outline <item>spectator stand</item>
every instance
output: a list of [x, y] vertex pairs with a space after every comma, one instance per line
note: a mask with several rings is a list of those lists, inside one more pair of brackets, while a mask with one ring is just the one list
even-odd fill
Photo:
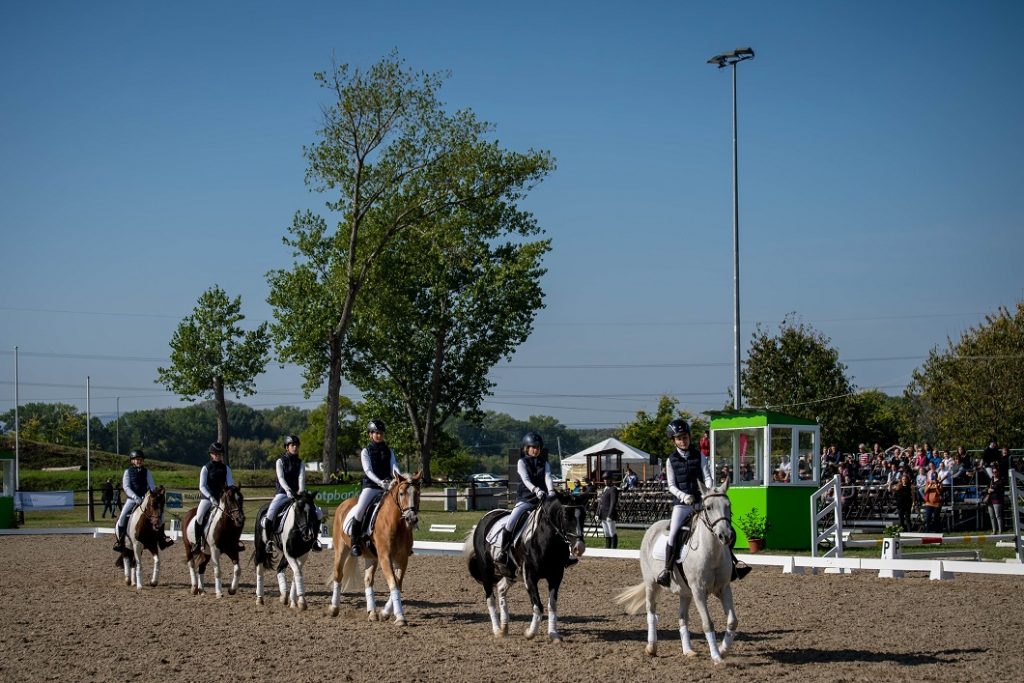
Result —
[[15, 470], [16, 464], [14, 451], [9, 450], [0, 450], [0, 528], [15, 528], [15, 507], [14, 503], [15, 489]]
[[[771, 525], [770, 547], [800, 550], [807, 550], [811, 544], [813, 527], [806, 513], [810, 499], [820, 485], [821, 465], [818, 455], [821, 447], [819, 425], [814, 421], [768, 410], [711, 411], [711, 464], [717, 481], [727, 478], [730, 483], [729, 494], [732, 504], [734, 521], [756, 507]], [[748, 548], [746, 537], [738, 530], [736, 548]]]

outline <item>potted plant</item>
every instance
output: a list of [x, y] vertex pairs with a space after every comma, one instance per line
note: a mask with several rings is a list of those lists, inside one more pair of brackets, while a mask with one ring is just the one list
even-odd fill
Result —
[[764, 549], [766, 535], [769, 528], [770, 524], [757, 508], [753, 507], [739, 519], [739, 526], [743, 533], [747, 537], [749, 552], [756, 553]]

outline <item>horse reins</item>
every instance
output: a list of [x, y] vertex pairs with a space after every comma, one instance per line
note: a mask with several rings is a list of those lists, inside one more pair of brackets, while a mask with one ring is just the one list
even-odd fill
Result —
[[[729, 524], [731, 530], [731, 518], [723, 515], [712, 521], [710, 519], [708, 513], [708, 508], [702, 504], [699, 516], [700, 521], [704, 524], [718, 541], [724, 545], [726, 544], [718, 535], [713, 528], [720, 522], [725, 521]], [[704, 496], [702, 502], [710, 498], [719, 497], [728, 497], [722, 493], [715, 493]], [[696, 541], [696, 534], [693, 534], [693, 540]], [[696, 545], [691, 547], [696, 547]]]

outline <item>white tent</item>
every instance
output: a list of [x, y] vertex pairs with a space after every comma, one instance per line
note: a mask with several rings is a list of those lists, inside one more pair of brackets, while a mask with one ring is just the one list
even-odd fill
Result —
[[619, 478], [628, 464], [642, 481], [656, 476], [661, 469], [659, 465], [651, 465], [651, 456], [647, 453], [613, 438], [609, 438], [601, 442], [565, 458], [561, 460], [563, 478], [568, 481], [575, 479], [599, 479], [604, 471], [615, 471]]

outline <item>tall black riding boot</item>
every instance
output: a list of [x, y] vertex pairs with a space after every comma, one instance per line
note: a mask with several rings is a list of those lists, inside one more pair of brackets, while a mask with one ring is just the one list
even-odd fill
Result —
[[612, 537], [612, 541], [611, 548], [613, 549], [617, 549], [618, 547], [618, 536], [619, 535], [615, 534]]
[[749, 574], [752, 568], [745, 563], [741, 563], [735, 555], [735, 554], [730, 547], [730, 552], [732, 560], [732, 572], [731, 581], [739, 580], [743, 578], [748, 574]]
[[665, 565], [662, 571], [657, 578], [657, 583], [665, 587], [669, 587], [671, 583], [671, 579], [673, 567], [675, 560], [675, 546], [668, 544], [665, 550]]
[[125, 530], [120, 528], [115, 528], [115, 544], [113, 547], [113, 551], [121, 553], [126, 552], [127, 548], [124, 544], [125, 536]]
[[363, 524], [361, 520], [353, 518], [351, 530], [351, 555], [354, 557], [358, 557], [362, 555], [362, 548]]
[[163, 525], [157, 530], [161, 537], [158, 541], [158, 545], [161, 550], [163, 550], [173, 545], [175, 541], [166, 534], [165, 528]]
[[192, 546], [193, 555], [200, 553], [202, 551], [203, 537], [203, 529], [198, 520], [194, 520], [195, 540]]
[[612, 537], [608, 536], [604, 536], [605, 548], [607, 549], [611, 549], [612, 547]]
[[273, 526], [272, 522], [269, 517], [265, 516], [263, 520], [263, 529], [265, 542], [266, 552], [272, 554], [275, 550]]

